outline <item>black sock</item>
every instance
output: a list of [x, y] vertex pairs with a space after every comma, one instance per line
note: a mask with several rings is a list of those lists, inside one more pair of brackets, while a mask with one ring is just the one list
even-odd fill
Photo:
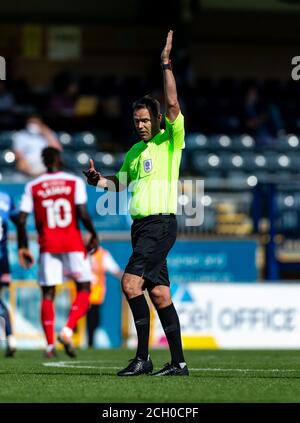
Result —
[[150, 314], [148, 305], [146, 300], [143, 294], [128, 300], [129, 305], [131, 309], [135, 323], [137, 333], [138, 343], [137, 351], [136, 356], [144, 360], [148, 360], [148, 348], [150, 325]]
[[166, 307], [161, 309], [157, 309], [158, 314], [163, 328], [167, 338], [170, 350], [172, 360], [172, 364], [177, 364], [185, 362], [182, 349], [180, 326], [179, 319], [173, 303]]

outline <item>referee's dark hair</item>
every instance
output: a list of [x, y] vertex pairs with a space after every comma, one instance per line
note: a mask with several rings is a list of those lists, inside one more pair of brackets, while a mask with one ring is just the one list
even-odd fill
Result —
[[160, 104], [158, 100], [153, 97], [149, 95], [146, 95], [133, 103], [132, 107], [133, 111], [139, 109], [145, 108], [152, 112], [153, 117], [157, 118], [160, 114]]
[[61, 163], [61, 152], [57, 149], [53, 147], [47, 147], [42, 150], [42, 154], [41, 152], [43, 162], [47, 169], [51, 168], [55, 165], [59, 163]]

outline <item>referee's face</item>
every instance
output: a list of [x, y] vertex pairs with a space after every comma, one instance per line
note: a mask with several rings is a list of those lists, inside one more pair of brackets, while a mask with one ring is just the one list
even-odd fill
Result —
[[161, 115], [156, 118], [152, 116], [147, 108], [142, 108], [134, 110], [133, 114], [134, 124], [137, 132], [141, 140], [146, 141], [150, 140], [152, 138], [159, 132], [160, 128]]

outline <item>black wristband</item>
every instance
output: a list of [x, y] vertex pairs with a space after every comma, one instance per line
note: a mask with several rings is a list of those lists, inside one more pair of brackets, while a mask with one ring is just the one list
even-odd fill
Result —
[[162, 70], [172, 70], [172, 65], [170, 60], [169, 62], [165, 64], [163, 63], [161, 64]]

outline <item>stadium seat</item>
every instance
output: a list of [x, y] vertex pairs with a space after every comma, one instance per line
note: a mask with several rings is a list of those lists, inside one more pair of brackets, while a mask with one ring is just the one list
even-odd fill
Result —
[[222, 163], [222, 169], [224, 172], [235, 171], [243, 171], [244, 169], [244, 160], [242, 156], [240, 154], [236, 153], [226, 152], [225, 154], [223, 151], [221, 155], [220, 155]]
[[97, 145], [97, 141], [95, 135], [90, 132], [82, 132], [80, 133], [76, 133], [73, 135], [73, 139], [74, 145], [76, 150], [96, 149]]
[[300, 141], [299, 137], [294, 134], [287, 134], [289, 135], [282, 136], [278, 138], [276, 143], [274, 144], [274, 148], [278, 151], [284, 152], [299, 151], [300, 151]]
[[247, 187], [247, 180], [249, 176], [248, 174], [242, 171], [229, 171], [227, 175], [227, 181], [229, 186], [233, 189], [239, 189], [243, 187]]
[[192, 134], [187, 134], [185, 140], [186, 149], [188, 150], [201, 149], [205, 149], [209, 147], [208, 142], [208, 140], [206, 136], [200, 133], [190, 133]]
[[67, 171], [68, 170], [77, 173], [81, 175], [82, 175], [82, 171], [87, 169], [89, 166], [89, 158], [91, 157], [87, 152], [83, 151], [79, 151], [77, 152], [72, 154], [65, 152], [63, 155], [64, 164]]
[[275, 172], [279, 170], [283, 170], [287, 168], [289, 165], [290, 161], [288, 157], [284, 154], [282, 154], [272, 151], [268, 151], [263, 155], [266, 160], [266, 164], [265, 168], [271, 173], [271, 172]]
[[12, 141], [14, 132], [12, 131], [4, 131], [0, 132], [0, 149], [8, 149], [12, 148]]
[[103, 169], [104, 167], [107, 168], [111, 168], [111, 169], [116, 167], [116, 160], [114, 155], [110, 153], [106, 152], [96, 152], [94, 158], [94, 163], [96, 168]]
[[[243, 168], [248, 172], [252, 172], [257, 168], [257, 164], [255, 160], [257, 155], [253, 152], [244, 151], [240, 153], [242, 157], [244, 162], [243, 164]], [[264, 162], [264, 158], [263, 156], [261, 160], [263, 164]]]
[[6, 149], [4, 150], [1, 149], [0, 152], [0, 165], [1, 169], [6, 168], [12, 168], [15, 166], [15, 162], [16, 158], [14, 152], [11, 150]]
[[65, 151], [66, 150], [72, 150], [75, 148], [71, 134], [70, 134], [66, 132], [60, 132], [58, 133], [57, 134], [58, 138], [62, 145]]
[[213, 135], [209, 137], [208, 145], [210, 149], [217, 152], [219, 150], [230, 150], [232, 147], [232, 138], [227, 135], [223, 134], [219, 134], [221, 135]]
[[241, 134], [243, 135], [234, 136], [232, 140], [232, 147], [235, 151], [248, 150], [254, 150], [255, 146], [255, 141], [253, 137], [247, 134]]
[[197, 175], [205, 173], [208, 170], [220, 169], [221, 167], [221, 160], [219, 155], [211, 153], [207, 151], [196, 151], [193, 153], [192, 160], [192, 166]]

